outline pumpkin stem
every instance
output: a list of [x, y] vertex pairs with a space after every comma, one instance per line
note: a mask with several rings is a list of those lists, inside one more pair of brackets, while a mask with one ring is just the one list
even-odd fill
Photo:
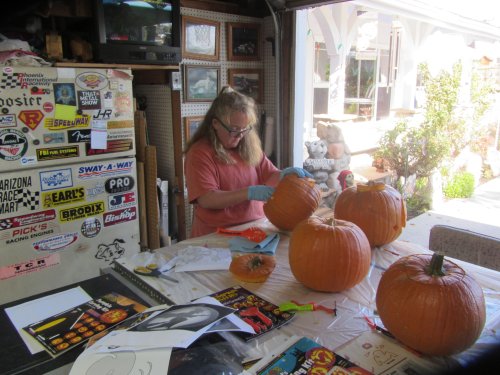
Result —
[[444, 269], [443, 271], [444, 254], [438, 253], [434, 253], [432, 256], [427, 272], [429, 276], [444, 276], [445, 274]]
[[257, 256], [251, 258], [249, 262], [248, 263], [248, 267], [250, 270], [254, 270], [260, 267], [262, 264], [263, 263], [260, 256], [257, 255]]

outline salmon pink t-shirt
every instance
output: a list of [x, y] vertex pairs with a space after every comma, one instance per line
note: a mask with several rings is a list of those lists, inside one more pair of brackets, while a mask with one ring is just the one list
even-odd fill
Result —
[[248, 201], [223, 209], [205, 209], [196, 204], [197, 198], [211, 191], [219, 190], [224, 191], [230, 191], [245, 188], [254, 185], [262, 185], [278, 170], [264, 154], [259, 165], [253, 167], [246, 164], [240, 157], [236, 150], [230, 150], [231, 155], [236, 162], [235, 164], [225, 164], [218, 159], [213, 148], [207, 140], [200, 140], [191, 147], [185, 158], [185, 175], [189, 202], [194, 204], [194, 213], [191, 236], [195, 237], [214, 232], [217, 228], [238, 225], [264, 217], [263, 202], [259, 201]]

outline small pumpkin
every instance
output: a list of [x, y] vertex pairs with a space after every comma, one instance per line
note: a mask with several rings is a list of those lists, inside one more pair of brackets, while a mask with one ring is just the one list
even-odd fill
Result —
[[406, 205], [400, 193], [392, 187], [383, 183], [378, 183], [370, 182], [367, 184], [359, 183], [355, 186], [349, 188], [342, 191], [335, 202], [334, 211], [335, 218], [350, 221], [359, 226], [365, 233], [372, 247], [385, 245], [397, 239], [406, 225]]
[[255, 253], [249, 253], [239, 256], [235, 256], [232, 260], [230, 264], [229, 270], [233, 275], [237, 279], [244, 282], [257, 282], [255, 283], [264, 282], [268, 278], [273, 271], [276, 265], [275, 257], [273, 256]]
[[384, 325], [399, 341], [425, 354], [445, 356], [461, 352], [471, 346], [482, 333], [486, 317], [484, 295], [480, 286], [473, 277], [456, 264], [435, 253], [414, 255], [401, 258], [391, 265], [382, 275], [376, 294], [377, 310]]
[[313, 290], [327, 292], [339, 292], [350, 288], [361, 282], [368, 273], [371, 260], [371, 250], [368, 240], [362, 230], [357, 226], [350, 222], [312, 215], [312, 216], [298, 224], [292, 232], [289, 244], [289, 262], [292, 273], [297, 280]]
[[272, 196], [263, 206], [264, 212], [269, 221], [279, 229], [290, 231], [301, 221], [311, 216], [318, 207], [321, 200], [321, 191], [316, 185], [315, 180], [310, 178], [300, 178], [294, 174], [289, 174], [280, 180]]

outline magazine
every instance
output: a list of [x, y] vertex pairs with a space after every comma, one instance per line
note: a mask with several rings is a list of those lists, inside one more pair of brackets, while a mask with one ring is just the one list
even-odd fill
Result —
[[124, 296], [116, 293], [110, 293], [50, 317], [24, 327], [23, 330], [36, 340], [51, 356], [56, 357], [73, 348], [80, 345], [88, 340], [93, 336], [110, 328], [115, 326], [127, 318], [145, 310], [146, 306], [136, 301]]
[[235, 314], [254, 329], [255, 333], [248, 333], [238, 332], [236, 334], [246, 341], [248, 341], [264, 334], [275, 328], [282, 326], [293, 318], [294, 313], [290, 312], [284, 312], [280, 311], [278, 306], [268, 301], [248, 290], [240, 286], [234, 286], [209, 295], [219, 301], [225, 306], [237, 309]]
[[317, 343], [310, 338], [293, 336], [284, 346], [279, 347], [272, 353], [268, 355], [252, 366], [246, 373], [258, 375], [277, 374], [283, 375], [308, 374], [356, 374], [368, 375], [373, 373], [365, 369], [348, 360], [337, 353]]

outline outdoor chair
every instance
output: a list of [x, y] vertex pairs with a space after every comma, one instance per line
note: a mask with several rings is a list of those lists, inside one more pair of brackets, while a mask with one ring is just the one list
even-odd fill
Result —
[[471, 231], [445, 225], [436, 225], [431, 228], [429, 240], [429, 249], [436, 252], [440, 252], [450, 257], [492, 269], [500, 271], [500, 238], [497, 238]]

